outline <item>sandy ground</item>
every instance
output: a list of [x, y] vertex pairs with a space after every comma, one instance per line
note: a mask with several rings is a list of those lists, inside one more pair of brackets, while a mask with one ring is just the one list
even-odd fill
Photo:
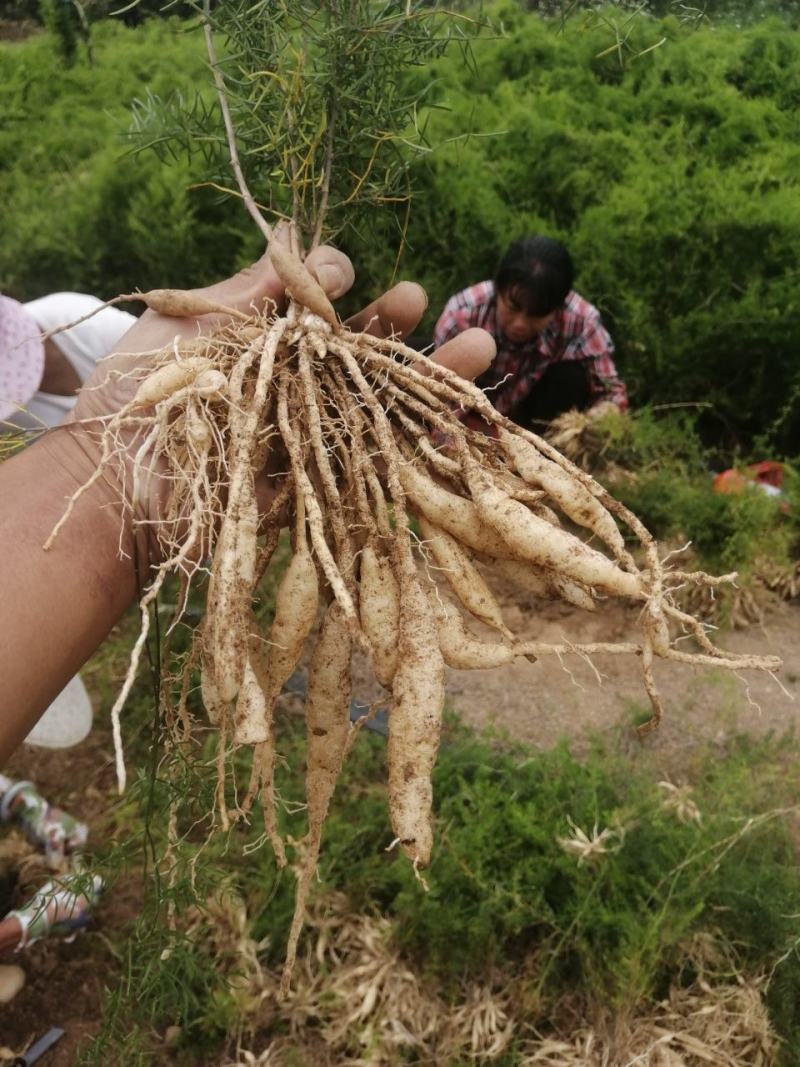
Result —
[[[785, 663], [779, 680], [759, 672], [741, 672], [656, 661], [655, 673], [665, 712], [661, 728], [640, 742], [634, 726], [648, 719], [650, 706], [643, 684], [638, 657], [598, 655], [591, 662], [577, 655], [540, 657], [534, 664], [521, 657], [508, 667], [475, 671], [447, 670], [447, 702], [467, 725], [477, 729], [492, 727], [524, 743], [547, 749], [565, 738], [576, 755], [586, 748], [590, 737], [602, 737], [612, 744], [623, 743], [633, 753], [644, 747], [666, 773], [680, 771], [690, 753], [709, 744], [724, 747], [727, 739], [738, 733], [782, 735], [793, 729], [800, 715], [800, 610], [793, 604], [778, 604], [762, 626], [710, 635], [720, 647], [741, 653], [780, 655]], [[636, 606], [607, 601], [594, 614], [506, 589], [499, 596], [507, 625], [522, 638], [537, 642], [574, 643], [638, 641]], [[356, 671], [356, 695], [365, 702], [378, 699], [381, 691], [364, 661]], [[478, 623], [469, 624], [475, 635], [491, 641], [492, 631]], [[684, 651], [693, 651], [693, 641], [686, 641]]]
[[[593, 657], [592, 664], [577, 656], [540, 658], [535, 664], [520, 658], [507, 668], [484, 671], [448, 671], [448, 701], [469, 726], [492, 725], [529, 744], [547, 748], [566, 736], [579, 753], [588, 734], [619, 733], [620, 727], [630, 728], [647, 716], [650, 707], [643, 686], [638, 658], [605, 655]], [[666, 764], [679, 766], [687, 753], [705, 743], [723, 743], [732, 733], [784, 733], [795, 726], [800, 710], [800, 610], [782, 605], [764, 627], [720, 634], [716, 641], [721, 647], [740, 653], [777, 654], [785, 661], [780, 683], [767, 674], [657, 662], [654, 673], [666, 710], [660, 729], [641, 742], [649, 749], [661, 753]], [[519, 598], [505, 609], [510, 628], [531, 640], [552, 642], [635, 641], [637, 609], [613, 604], [599, 608], [595, 615], [552, 604], [542, 605]]]

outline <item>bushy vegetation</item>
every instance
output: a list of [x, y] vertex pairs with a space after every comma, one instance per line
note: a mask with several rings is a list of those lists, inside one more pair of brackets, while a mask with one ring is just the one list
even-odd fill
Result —
[[784, 463], [782, 494], [774, 497], [759, 490], [753, 481], [744, 492], [726, 493], [714, 490], [714, 477], [727, 467], [731, 457], [705, 447], [697, 431], [698, 413], [694, 410], [663, 412], [645, 406], [626, 418], [611, 416], [595, 426], [596, 446], [602, 454], [599, 477], [608, 482], [615, 495], [633, 510], [661, 542], [677, 547], [690, 541], [694, 559], [711, 573], [738, 572], [743, 585], [758, 577], [764, 565], [789, 570], [797, 559], [800, 536], [800, 503], [798, 473], [794, 464]]
[[[444, 110], [428, 115], [431, 142], [454, 139], [415, 168], [418, 193], [408, 235], [407, 269], [431, 289], [431, 320], [451, 292], [492, 273], [505, 245], [521, 233], [541, 231], [563, 237], [576, 255], [579, 289], [600, 307], [618, 344], [620, 368], [636, 402], [710, 401], [713, 415], [704, 420], [717, 438], [747, 440], [773, 422], [796, 382], [796, 352], [800, 336], [800, 308], [794, 251], [800, 234], [799, 134], [796, 117], [800, 42], [775, 20], [743, 31], [722, 24], [690, 32], [669, 18], [657, 25], [641, 19], [630, 37], [634, 53], [666, 37], [664, 45], [622, 66], [616, 50], [599, 58], [609, 41], [602, 25], [579, 32], [579, 22], [568, 23], [562, 35], [510, 4], [501, 9], [507, 35], [479, 46], [477, 75], [452, 62], [439, 65], [436, 95]], [[797, 410], [779, 428], [778, 445], [797, 450]]]
[[[620, 368], [635, 401], [711, 401], [703, 432], [726, 442], [749, 442], [777, 420], [772, 446], [788, 454], [798, 449], [795, 403], [783, 410], [797, 388], [795, 355], [800, 339], [800, 308], [795, 253], [800, 237], [800, 132], [796, 117], [800, 91], [800, 42], [778, 20], [740, 29], [722, 22], [692, 30], [673, 17], [635, 22], [627, 56], [664, 40], [659, 48], [624, 63], [609, 45], [608, 26], [573, 19], [561, 31], [508, 2], [490, 9], [503, 34], [476, 43], [474, 70], [454, 54], [426, 74], [435, 106], [419, 116], [436, 151], [411, 160], [416, 192], [402, 272], [424, 281], [431, 295], [427, 330], [450, 293], [492, 273], [506, 244], [522, 232], [543, 231], [564, 237], [576, 255], [579, 289], [600, 307], [618, 343]], [[199, 37], [180, 31], [187, 23], [153, 20], [134, 31], [106, 23], [94, 26], [96, 67], [58, 68], [59, 94], [50, 93], [56, 58], [47, 35], [0, 49], [0, 99], [7, 118], [0, 132], [0, 189], [8, 222], [0, 252], [0, 284], [5, 292], [30, 297], [61, 287], [110, 293], [138, 285], [195, 284], [220, 276], [253, 255], [259, 245], [237, 202], [195, 185], [204, 178], [201, 155], [162, 164], [150, 155], [124, 155], [132, 101], [152, 93], [189, 97], [207, 81]], [[406, 211], [387, 209], [385, 241], [350, 249], [362, 271], [362, 291], [379, 289], [392, 275]]]
[[[704, 0], [698, 4], [685, 3], [681, 0], [618, 0], [611, 12], [623, 16], [633, 11], [644, 11], [657, 17], [676, 14], [687, 20], [709, 19], [733, 21], [738, 24], [747, 24], [771, 16], [777, 15], [791, 22], [798, 18], [793, 0]], [[524, 0], [524, 8], [549, 16], [568, 16], [581, 12], [596, 10], [603, 7], [589, 0], [575, 2], [571, 0]]]
[[131, 154], [131, 109], [137, 99], [146, 102], [147, 92], [192, 99], [196, 88], [206, 88], [207, 69], [199, 35], [182, 33], [181, 24], [152, 21], [134, 31], [115, 24], [99, 24], [93, 28], [95, 66], [80, 61], [64, 69], [48, 35], [38, 35], [22, 43], [0, 46], [0, 193], [4, 206], [4, 228], [0, 251], [0, 291], [24, 300], [58, 290], [88, 291], [108, 297], [135, 287], [202, 285], [244, 265], [259, 254], [259, 240], [237, 202], [196, 184], [205, 178], [201, 160], [175, 160], [166, 166], [151, 153]]

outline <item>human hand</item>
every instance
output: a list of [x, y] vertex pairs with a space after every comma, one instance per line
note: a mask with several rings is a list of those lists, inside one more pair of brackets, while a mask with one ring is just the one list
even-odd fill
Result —
[[[118, 352], [101, 362], [78, 395], [78, 400], [67, 422], [78, 422], [106, 417], [120, 411], [133, 397], [139, 384], [156, 355], [175, 342], [192, 340], [209, 333], [224, 323], [226, 316], [218, 314], [181, 318], [146, 310], [119, 343]], [[225, 307], [248, 314], [261, 311], [271, 302], [280, 310], [285, 304], [285, 291], [266, 252], [260, 260], [228, 279], [192, 292]], [[354, 280], [353, 268], [347, 256], [330, 246], [321, 246], [309, 254], [305, 264], [333, 300], [341, 296], [351, 288]]]
[[[160, 555], [149, 514], [132, 513], [125, 493], [135, 461], [129, 438], [101, 471], [103, 429], [126, 406], [155, 357], [175, 336], [194, 337], [219, 325], [219, 317], [179, 320], [147, 312], [121, 342], [127, 352], [104, 361], [82, 391], [69, 423], [41, 436], [32, 446], [0, 466], [0, 495], [9, 504], [0, 510], [0, 540], [6, 561], [4, 593], [6, 641], [0, 643], [0, 671], [10, 712], [0, 733], [0, 765], [29, 732], [40, 715], [106, 637], [111, 628], [140, 593], [146, 577], [130, 560], [155, 561]], [[351, 320], [353, 329], [404, 336], [415, 327], [427, 304], [421, 287], [403, 281]], [[203, 292], [229, 306], [249, 308], [253, 302], [283, 299], [283, 290], [269, 261], [263, 259], [248, 270]], [[469, 378], [481, 373], [493, 359], [495, 345], [483, 330], [467, 331], [436, 352], [436, 361]], [[331, 297], [342, 295], [352, 285], [353, 271], [346, 257], [332, 249], [319, 248], [305, 261]], [[156, 516], [170, 485], [166, 478], [155, 478], [162, 490], [149, 489], [146, 507]], [[43, 662], [35, 672], [29, 669], [31, 648], [41, 649]], [[125, 379], [112, 370], [134, 371]]]
[[[84, 386], [68, 422], [72, 423], [72, 436], [85, 454], [89, 467], [96, 469], [104, 459], [100, 439], [103, 424], [130, 403], [151, 362], [177, 340], [191, 340], [208, 333], [225, 323], [225, 315], [213, 314], [187, 318], [175, 318], [147, 310], [119, 343], [120, 351], [102, 362]], [[401, 282], [346, 322], [352, 330], [382, 337], [392, 335], [403, 339], [416, 327], [428, 303], [423, 289], [413, 282]], [[246, 313], [260, 311], [271, 301], [280, 311], [286, 302], [284, 287], [266, 253], [258, 262], [227, 280], [194, 292], [222, 306]], [[435, 352], [432, 360], [471, 380], [483, 372], [494, 357], [495, 349], [491, 335], [475, 328], [458, 335]], [[333, 247], [321, 246], [310, 253], [304, 264], [333, 300], [350, 290], [355, 273], [349, 259]], [[169, 491], [166, 469], [159, 463], [147, 485], [145, 498], [135, 501], [135, 517], [153, 525], [164, 513]], [[129, 436], [117, 456], [117, 472], [107, 470], [105, 477], [115, 476], [117, 497], [122, 498], [141, 441]], [[262, 514], [274, 492], [274, 479], [257, 478], [257, 491]]]
[[[119, 352], [100, 363], [79, 394], [77, 402], [67, 422], [85, 421], [114, 414], [132, 399], [142, 375], [127, 375], [134, 368], [144, 369], [157, 353], [175, 341], [194, 339], [222, 324], [224, 316], [215, 314], [188, 318], [176, 318], [147, 310], [120, 341]], [[421, 286], [410, 282], [401, 282], [346, 322], [351, 329], [382, 337], [392, 334], [403, 340], [417, 326], [427, 306], [427, 298]], [[224, 306], [246, 313], [260, 310], [270, 301], [281, 311], [286, 301], [284, 288], [266, 252], [259, 261], [227, 280], [193, 291]], [[443, 345], [431, 359], [471, 380], [487, 369], [495, 353], [494, 341], [484, 330], [467, 330]], [[331, 246], [321, 246], [310, 252], [304, 264], [333, 301], [349, 291], [354, 281], [354, 270], [348, 257]]]

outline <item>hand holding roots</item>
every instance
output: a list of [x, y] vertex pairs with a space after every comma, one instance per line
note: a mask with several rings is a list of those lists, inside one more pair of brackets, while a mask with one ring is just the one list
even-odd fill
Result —
[[[119, 715], [135, 675], [148, 627], [149, 609], [170, 573], [181, 576], [180, 616], [191, 583], [210, 570], [206, 613], [184, 671], [200, 662], [202, 700], [219, 734], [219, 816], [226, 827], [226, 756], [232, 746], [253, 745], [253, 777], [236, 817], [246, 814], [260, 790], [267, 832], [280, 863], [285, 863], [273, 792], [275, 702], [316, 623], [320, 597], [329, 602], [311, 661], [307, 704], [309, 832], [287, 962], [287, 982], [328, 806], [349, 745], [350, 657], [354, 645], [370, 652], [377, 678], [392, 694], [388, 750], [388, 787], [394, 836], [417, 869], [428, 864], [432, 845], [431, 776], [439, 741], [446, 664], [463, 669], [503, 665], [517, 656], [607, 653], [638, 655], [654, 715], [642, 732], [655, 728], [663, 712], [652, 670], [656, 657], [725, 668], [775, 671], [777, 658], [738, 656], [716, 649], [699, 623], [673, 605], [672, 590], [681, 583], [713, 585], [717, 578], [664, 570], [652, 538], [636, 517], [548, 443], [499, 415], [478, 388], [397, 341], [353, 332], [337, 321], [321, 289], [293, 256], [280, 249], [272, 260], [291, 297], [286, 313], [238, 314], [208, 335], [161, 351], [129, 403], [104, 423], [99, 475], [110, 464], [121, 470], [129, 521], [154, 533], [161, 556], [141, 601], [142, 627], [123, 688], [113, 709], [120, 786], [124, 781]], [[521, 643], [510, 631], [477, 563], [531, 591], [593, 611], [599, 597], [622, 597], [640, 604], [640, 643], [591, 645]], [[278, 588], [274, 621], [269, 635], [259, 634], [252, 603], [288, 513], [294, 554]], [[140, 297], [165, 312], [182, 316], [230, 310], [192, 303], [192, 294], [158, 292]], [[258, 515], [257, 481], [268, 462], [278, 494], [266, 517]], [[143, 518], [141, 505], [156, 480], [170, 489], [157, 520]], [[458, 418], [462, 410], [478, 411], [493, 428], [492, 436], [469, 430]], [[676, 651], [670, 625], [698, 640], [699, 654]], [[468, 629], [470, 616], [495, 629], [497, 640], [481, 640]], [[637, 566], [617, 523], [640, 545], [642, 564]], [[561, 526], [558, 513], [589, 534], [592, 544]], [[453, 595], [445, 603], [433, 578], [441, 573]]]

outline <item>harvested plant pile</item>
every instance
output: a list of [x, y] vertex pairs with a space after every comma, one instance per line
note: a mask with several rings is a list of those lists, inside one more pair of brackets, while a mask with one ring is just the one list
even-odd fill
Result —
[[[191, 583], [209, 573], [206, 612], [186, 663], [176, 722], [191, 729], [187, 700], [193, 671], [199, 664], [203, 704], [219, 733], [217, 806], [222, 827], [230, 825], [225, 786], [233, 746], [253, 746], [253, 778], [232, 817], [245, 818], [260, 793], [266, 829], [280, 864], [286, 861], [276, 819], [273, 777], [276, 756], [273, 710], [281, 689], [297, 665], [322, 605], [324, 614], [309, 669], [307, 788], [309, 828], [284, 979], [288, 983], [323, 826], [338, 775], [355, 733], [349, 722], [351, 653], [356, 646], [369, 652], [377, 678], [392, 694], [388, 748], [388, 789], [394, 837], [417, 870], [429, 863], [433, 837], [431, 776], [439, 741], [446, 664], [461, 668], [497, 667], [521, 656], [611, 653], [638, 656], [654, 714], [644, 731], [656, 727], [662, 711], [652, 667], [655, 657], [735, 669], [777, 670], [778, 659], [728, 655], [713, 646], [701, 624], [675, 606], [675, 590], [683, 585], [712, 586], [731, 579], [664, 570], [654, 540], [636, 517], [551, 445], [500, 416], [478, 388], [396, 340], [352, 332], [339, 321], [324, 292], [295, 253], [273, 238], [244, 181], [206, 8], [205, 29], [233, 166], [245, 203], [268, 240], [271, 260], [290, 297], [285, 314], [270, 308], [236, 313], [208, 336], [175, 343], [154, 356], [131, 401], [103, 424], [101, 465], [92, 480], [122, 455], [135, 457], [127, 475], [125, 504], [134, 527], [144, 525], [139, 504], [154, 478], [169, 486], [168, 503], [145, 527], [162, 552], [141, 602], [142, 628], [113, 715], [120, 784], [124, 782], [120, 717], [148, 634], [149, 611], [170, 574], [182, 580], [176, 617], [181, 617]], [[605, 597], [623, 597], [641, 604], [639, 643], [579, 645], [518, 643], [475, 564], [487, 563], [528, 590], [591, 610]], [[252, 603], [285, 523], [292, 529], [292, 559], [278, 589], [271, 633], [259, 634]], [[135, 296], [160, 313], [183, 316], [230, 312], [190, 293], [156, 291]], [[332, 139], [326, 139], [317, 216], [294, 212], [317, 244], [331, 175]], [[467, 430], [458, 416], [464, 410], [480, 413], [493, 429], [492, 435]], [[266, 469], [274, 492], [265, 515], [257, 500], [257, 483]], [[470, 617], [495, 628], [496, 641], [480, 641], [469, 629]], [[673, 639], [688, 634], [698, 641], [700, 652], [679, 651]], [[438, 574], [450, 584], [458, 606], [444, 602], [437, 589]], [[561, 526], [562, 517], [586, 530], [594, 545]], [[639, 567], [617, 522], [644, 553]], [[419, 26], [400, 12], [397, 24]], [[335, 106], [329, 105], [328, 128], [332, 134]], [[298, 177], [291, 191], [311, 187]], [[365, 43], [385, 40], [369, 31]]]

